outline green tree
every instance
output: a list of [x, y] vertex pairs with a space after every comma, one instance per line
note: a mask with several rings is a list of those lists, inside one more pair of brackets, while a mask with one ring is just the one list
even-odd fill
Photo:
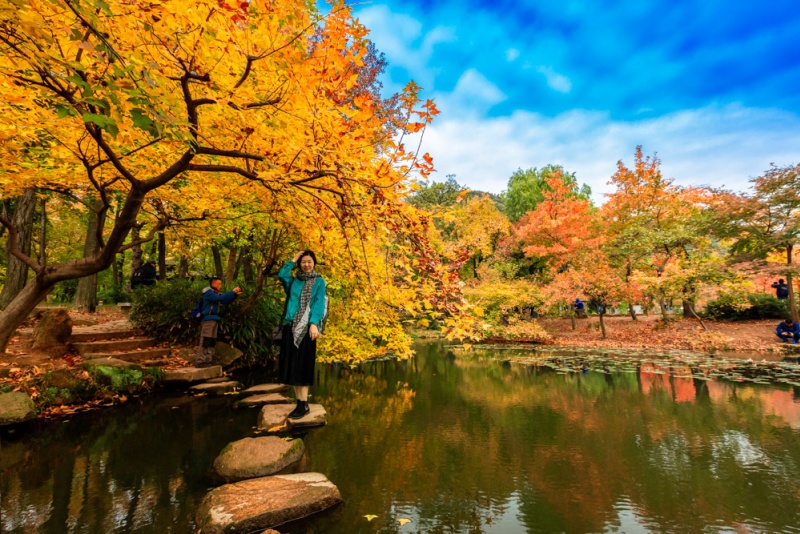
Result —
[[417, 208], [425, 208], [429, 209], [439, 206], [450, 206], [454, 204], [461, 194], [467, 190], [466, 186], [461, 185], [456, 181], [455, 175], [447, 175], [447, 180], [443, 182], [432, 182], [422, 184], [421, 188], [417, 191], [409, 198], [409, 202]]
[[526, 213], [535, 209], [538, 204], [544, 200], [544, 193], [551, 190], [546, 181], [551, 177], [559, 175], [566, 186], [572, 186], [574, 197], [589, 200], [591, 195], [591, 188], [585, 184], [578, 186], [575, 174], [566, 172], [561, 166], [549, 164], [540, 170], [535, 167], [527, 170], [517, 169], [508, 180], [508, 189], [502, 194], [505, 213], [512, 222], [516, 222]]

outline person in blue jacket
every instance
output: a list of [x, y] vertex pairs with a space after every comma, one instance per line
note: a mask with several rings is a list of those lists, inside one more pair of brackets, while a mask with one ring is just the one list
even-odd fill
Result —
[[776, 329], [776, 334], [782, 341], [787, 343], [791, 341], [793, 344], [797, 344], [800, 339], [800, 325], [788, 317], [785, 321], [780, 323]]
[[195, 367], [202, 368], [212, 366], [220, 318], [219, 313], [221, 305], [233, 302], [242, 291], [238, 286], [228, 293], [221, 293], [222, 281], [220, 277], [211, 277], [210, 286], [203, 289], [201, 316], [201, 336], [196, 355]]
[[[309, 413], [308, 398], [309, 387], [313, 385], [316, 356], [316, 341], [320, 336], [326, 312], [326, 282], [315, 270], [317, 259], [312, 250], [297, 252], [293, 260], [286, 262], [279, 272], [278, 277], [282, 284], [286, 293], [286, 311], [281, 323], [283, 327], [280, 349], [279, 364], [279, 379], [281, 383], [294, 386], [297, 403], [295, 409], [287, 416], [292, 419], [302, 418]], [[298, 267], [296, 275], [292, 276], [292, 269]]]

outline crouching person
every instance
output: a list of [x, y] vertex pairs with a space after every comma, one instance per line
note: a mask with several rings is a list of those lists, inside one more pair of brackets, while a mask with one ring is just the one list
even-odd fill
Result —
[[210, 280], [210, 287], [206, 287], [203, 291], [201, 318], [201, 335], [196, 357], [195, 367], [203, 368], [212, 366], [220, 318], [219, 314], [221, 305], [233, 302], [242, 291], [238, 286], [228, 293], [221, 293], [222, 279], [213, 276]]
[[790, 318], [787, 319], [779, 324], [776, 330], [776, 334], [783, 342], [797, 344], [800, 339], [800, 326]]

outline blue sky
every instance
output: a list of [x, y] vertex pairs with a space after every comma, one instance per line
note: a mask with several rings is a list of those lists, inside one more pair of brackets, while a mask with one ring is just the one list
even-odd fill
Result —
[[641, 143], [645, 154], [659, 153], [664, 174], [683, 184], [704, 184], [742, 190], [773, 162], [780, 165], [800, 163], [800, 4], [796, 1], [676, 1], [501, 0], [496, 2], [392, 0], [356, 4], [355, 14], [371, 31], [371, 37], [389, 63], [383, 82], [388, 91], [399, 90], [411, 78], [423, 88], [423, 98], [434, 98], [442, 113], [426, 133], [422, 149], [433, 155], [439, 182], [449, 173], [471, 188], [495, 192], [504, 190], [509, 176], [515, 169], [560, 164], [593, 188], [595, 201], [601, 203], [618, 160], [631, 164], [635, 146]]

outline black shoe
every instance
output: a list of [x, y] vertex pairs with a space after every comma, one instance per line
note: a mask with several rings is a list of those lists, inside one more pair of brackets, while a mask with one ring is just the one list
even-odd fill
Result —
[[289, 419], [300, 419], [304, 417], [310, 413], [310, 409], [306, 401], [298, 401], [298, 405], [296, 407], [287, 417]]

